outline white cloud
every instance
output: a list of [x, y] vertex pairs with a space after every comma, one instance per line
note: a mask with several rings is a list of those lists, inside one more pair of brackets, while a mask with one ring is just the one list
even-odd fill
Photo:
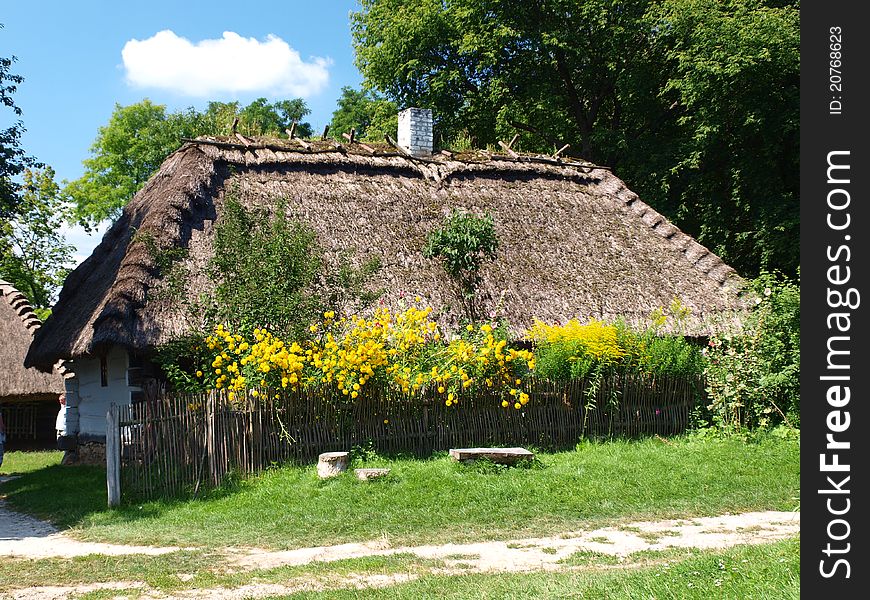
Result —
[[194, 43], [167, 29], [145, 40], [132, 39], [125, 44], [122, 55], [127, 81], [134, 86], [163, 89], [190, 96], [216, 98], [226, 94], [257, 93], [272, 96], [308, 97], [319, 92], [327, 85], [329, 77], [328, 67], [333, 63], [329, 58], [312, 57], [310, 62], [303, 61], [298, 53], [282, 39], [270, 34], [262, 41], [252, 38], [245, 38], [233, 32], [224, 32], [222, 38], [204, 40]]
[[99, 223], [91, 233], [84, 230], [81, 226], [77, 225], [72, 226], [65, 224], [61, 226], [60, 231], [66, 242], [74, 246], [75, 250], [71, 264], [65, 265], [74, 268], [90, 256], [95, 248], [100, 242], [103, 236], [111, 224], [109, 220]]

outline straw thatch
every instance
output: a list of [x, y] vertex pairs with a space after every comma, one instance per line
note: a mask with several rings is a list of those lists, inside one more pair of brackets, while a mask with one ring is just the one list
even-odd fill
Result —
[[485, 308], [498, 311], [519, 331], [538, 318], [550, 322], [592, 317], [642, 322], [658, 306], [667, 306], [676, 295], [692, 312], [687, 333], [708, 334], [711, 318], [734, 321], [733, 311], [741, 311], [740, 278], [727, 265], [644, 203], [608, 170], [570, 160], [476, 154], [461, 160], [449, 154], [422, 161], [368, 146], [342, 146], [330, 141], [304, 144], [289, 140], [248, 140], [200, 138], [172, 154], [129, 204], [93, 253], [67, 279], [54, 312], [36, 338], [26, 363], [44, 368], [58, 359], [92, 354], [114, 343], [136, 351], [146, 350], [183, 333], [190, 326], [179, 301], [161, 293], [161, 277], [155, 263], [154, 248], [188, 247], [188, 295], [194, 295], [210, 285], [202, 274], [210, 256], [214, 222], [221, 213], [225, 195], [232, 190], [246, 206], [270, 207], [283, 197], [290, 216], [313, 226], [329, 261], [346, 251], [358, 265], [376, 256], [383, 267], [370, 280], [371, 289], [385, 289], [384, 302], [392, 303], [404, 294], [421, 295], [442, 312], [445, 325], [458, 322], [456, 289], [437, 260], [425, 259], [420, 252], [427, 236], [453, 208], [493, 215], [500, 246], [496, 260], [485, 266], [480, 291]]
[[55, 399], [64, 389], [63, 376], [56, 371], [49, 374], [33, 369], [24, 367], [24, 358], [32, 341], [34, 333], [39, 329], [41, 322], [34, 313], [27, 299], [9, 283], [0, 279], [0, 354], [0, 400], [39, 400], [45, 398]]

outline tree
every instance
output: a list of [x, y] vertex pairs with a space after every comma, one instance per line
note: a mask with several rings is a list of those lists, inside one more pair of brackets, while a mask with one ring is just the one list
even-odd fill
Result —
[[[25, 130], [22, 122], [19, 118], [23, 112], [15, 103], [13, 97], [18, 85], [24, 81], [22, 76], [11, 72], [12, 65], [16, 60], [15, 56], [0, 57], [0, 105], [10, 109], [14, 116], [14, 122], [8, 127], [0, 130], [0, 221], [11, 218], [15, 213], [18, 202], [18, 193], [19, 186], [14, 178], [22, 173], [25, 168], [39, 166], [33, 158], [28, 156], [21, 147], [21, 137]], [[1, 30], [4, 24], [0, 24]]]
[[481, 147], [521, 133], [517, 149], [549, 152], [566, 142], [582, 157], [609, 166], [648, 201], [747, 276], [766, 268], [794, 273], [798, 264], [797, 234], [799, 22], [797, 2], [740, 0], [722, 3], [714, 0], [539, 0], [521, 3], [504, 0], [361, 0], [361, 10], [351, 16], [357, 63], [365, 84], [401, 105], [433, 108], [437, 135], [445, 144], [466, 137]]
[[283, 130], [296, 121], [299, 136], [311, 135], [311, 125], [300, 121], [310, 112], [302, 99], [285, 100], [270, 103], [263, 97], [244, 107], [237, 103], [209, 102], [205, 111], [200, 112], [193, 108], [167, 114], [165, 106], [155, 104], [146, 99], [139, 103], [126, 106], [117, 105], [107, 125], [100, 128], [96, 139], [91, 147], [91, 157], [83, 161], [85, 171], [81, 178], [69, 183], [63, 192], [75, 205], [74, 219], [86, 227], [92, 227], [104, 219], [117, 217], [123, 207], [159, 167], [168, 155], [180, 146], [183, 138], [190, 138], [202, 135], [227, 135], [236, 121], [236, 131], [245, 135], [285, 135]]
[[[794, 276], [798, 269], [799, 207], [799, 15], [795, 6], [771, 7], [757, 0], [736, 0], [727, 4], [711, 0], [668, 0], [649, 12], [646, 19], [658, 33], [652, 45], [663, 54], [666, 80], [658, 95], [669, 108], [670, 142], [656, 153], [669, 164], [656, 169], [658, 176], [649, 177], [648, 159], [636, 155], [626, 162], [626, 176], [646, 196], [740, 272], [749, 275], [774, 268]], [[633, 136], [637, 150], [648, 151], [663, 142], [660, 136], [638, 133]], [[646, 131], [652, 131], [655, 125], [647, 120]]]
[[54, 180], [54, 172], [50, 167], [43, 170], [25, 169], [18, 204], [18, 215], [10, 221], [0, 221], [0, 277], [9, 281], [29, 299], [34, 308], [44, 313], [53, 304], [56, 293], [68, 273], [75, 249], [64, 240], [61, 229], [67, 217], [67, 208], [61, 200], [59, 187]]
[[337, 135], [355, 128], [355, 137], [362, 140], [381, 141], [387, 133], [396, 138], [397, 134], [398, 109], [396, 104], [368, 90], [357, 90], [345, 85], [341, 90], [341, 95], [338, 100], [338, 107], [333, 113], [330, 129]]
[[551, 149], [551, 141], [569, 142], [586, 158], [599, 160], [594, 143], [596, 124], [613, 116], [617, 80], [636, 52], [644, 46], [642, 20], [648, 0], [619, 1], [617, 8], [610, 0], [516, 2], [505, 0], [362, 0], [362, 9], [351, 17], [358, 64], [368, 84], [403, 106], [426, 106], [434, 109], [442, 140], [448, 141], [465, 131], [480, 145], [493, 144], [515, 122], [537, 132], [520, 140], [527, 149]]

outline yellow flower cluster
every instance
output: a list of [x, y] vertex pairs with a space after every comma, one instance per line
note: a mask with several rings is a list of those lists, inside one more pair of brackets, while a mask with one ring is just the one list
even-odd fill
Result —
[[526, 334], [526, 339], [538, 344], [545, 343], [557, 343], [574, 342], [580, 344], [586, 353], [603, 362], [614, 362], [626, 356], [626, 351], [620, 345], [618, 339], [618, 331], [616, 327], [594, 319], [587, 324], [583, 325], [575, 318], [562, 325], [548, 325], [540, 321], [536, 321]]
[[508, 348], [506, 340], [498, 336], [491, 325], [468, 326], [462, 336], [445, 343], [435, 322], [430, 319], [432, 308], [414, 305], [395, 314], [386, 308], [379, 308], [369, 320], [359, 316], [337, 319], [332, 311], [324, 313], [322, 321], [309, 327], [311, 338], [301, 343], [287, 343], [264, 329], [255, 329], [250, 341], [220, 325], [206, 340], [210, 362], [197, 372], [197, 377], [210, 387], [230, 390], [230, 396], [246, 388], [291, 389], [312, 385], [334, 385], [344, 395], [356, 400], [370, 381], [377, 380], [409, 396], [433, 390], [443, 397], [447, 407], [459, 403], [460, 393], [473, 387], [492, 388], [503, 395], [502, 406], [520, 409], [529, 402], [529, 396], [522, 388], [524, 379], [535, 367], [534, 357], [531, 351]]

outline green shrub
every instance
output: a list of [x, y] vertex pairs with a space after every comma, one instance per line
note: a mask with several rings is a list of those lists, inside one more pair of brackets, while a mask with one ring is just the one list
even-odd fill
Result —
[[756, 306], [747, 320], [741, 333], [711, 338], [706, 352], [708, 360], [706, 369], [707, 387], [711, 402], [706, 416], [712, 424], [727, 430], [766, 428], [782, 423], [799, 428], [800, 370], [800, 299], [799, 282], [769, 273], [764, 273], [750, 284], [756, 299]]

